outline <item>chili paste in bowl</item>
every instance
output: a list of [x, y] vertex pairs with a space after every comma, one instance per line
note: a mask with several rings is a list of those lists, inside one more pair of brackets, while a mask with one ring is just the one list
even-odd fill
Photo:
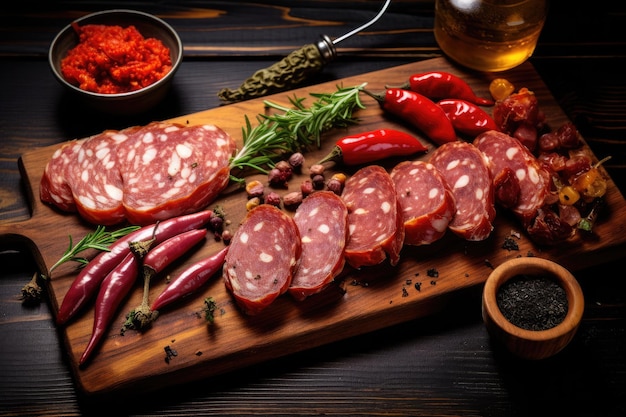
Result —
[[172, 27], [162, 20], [146, 13], [130, 10], [110, 10], [90, 14], [72, 22], [57, 35], [50, 46], [49, 60], [53, 73], [60, 83], [97, 110], [114, 114], [127, 114], [143, 112], [155, 106], [166, 94], [171, 84], [172, 79], [182, 59], [182, 44], [180, 38]]

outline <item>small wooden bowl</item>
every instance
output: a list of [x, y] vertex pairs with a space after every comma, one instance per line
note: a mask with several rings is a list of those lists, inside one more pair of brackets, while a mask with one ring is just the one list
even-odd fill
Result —
[[[517, 356], [526, 359], [543, 359], [554, 355], [559, 352], [571, 341], [579, 326], [584, 311], [584, 297], [581, 289], [576, 279], [567, 269], [552, 261], [536, 257], [514, 258], [498, 266], [489, 276], [484, 286], [482, 302], [482, 315], [488, 331], [491, 336], [503, 343], [508, 350]], [[555, 280], [565, 291], [568, 303], [568, 309], [563, 321], [554, 327], [544, 330], [528, 330], [515, 325], [505, 317], [498, 306], [497, 295], [501, 286], [510, 279], [519, 275], [534, 276], [546, 276]]]

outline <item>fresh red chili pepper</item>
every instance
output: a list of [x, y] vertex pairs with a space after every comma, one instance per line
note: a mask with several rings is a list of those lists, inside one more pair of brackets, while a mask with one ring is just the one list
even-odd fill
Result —
[[418, 93], [412, 91], [399, 88], [388, 88], [384, 94], [375, 94], [365, 91], [369, 95], [376, 99], [384, 110], [401, 118], [420, 130], [430, 139], [439, 145], [457, 140], [456, 133], [450, 120], [441, 107], [428, 98]]
[[91, 337], [79, 361], [79, 365], [84, 365], [99, 344], [108, 328], [119, 306], [131, 290], [136, 281], [139, 271], [139, 261], [133, 253], [128, 253], [122, 262], [115, 267], [105, 278], [102, 282], [96, 300], [92, 333]]
[[437, 103], [444, 111], [452, 123], [454, 128], [460, 133], [474, 137], [488, 130], [498, 130], [495, 122], [489, 114], [481, 108], [474, 104], [465, 100], [459, 99], [444, 99]]
[[201, 227], [208, 223], [213, 214], [212, 210], [205, 210], [200, 212], [169, 219], [154, 225], [145, 226], [140, 229], [121, 238], [109, 247], [109, 251], [100, 253], [82, 269], [66, 294], [58, 311], [56, 320], [58, 324], [63, 324], [75, 315], [96, 293], [102, 281], [130, 252], [129, 244], [133, 242], [144, 241], [152, 238], [154, 233], [155, 245], [171, 237], [183, 232]]
[[154, 302], [151, 307], [153, 311], [158, 310], [196, 291], [203, 285], [218, 271], [222, 268], [229, 246], [226, 246], [218, 252], [192, 265], [184, 271], [167, 286]]
[[207, 231], [204, 229], [193, 229], [179, 234], [166, 240], [150, 250], [143, 260], [143, 273], [151, 277], [163, 271], [166, 267], [189, 251], [193, 247], [205, 238]]
[[331, 152], [318, 163], [319, 164], [329, 161], [342, 162], [347, 165], [356, 165], [368, 163], [382, 159], [395, 156], [406, 156], [421, 152], [425, 152], [429, 149], [423, 145], [417, 138], [407, 133], [392, 129], [379, 129], [339, 139]]
[[468, 101], [478, 105], [486, 106], [490, 106], [494, 105], [494, 100], [482, 98], [476, 95], [469, 84], [459, 77], [447, 72], [437, 71], [423, 73], [412, 75], [407, 83], [402, 86], [402, 88], [409, 89], [425, 96], [433, 100], [449, 98], [456, 98]]

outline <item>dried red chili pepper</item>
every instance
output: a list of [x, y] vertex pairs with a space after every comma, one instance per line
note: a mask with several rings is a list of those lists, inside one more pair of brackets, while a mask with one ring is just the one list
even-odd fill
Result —
[[151, 309], [157, 311], [168, 305], [185, 297], [196, 291], [203, 285], [217, 272], [222, 268], [229, 246], [226, 246], [218, 252], [192, 265], [184, 271], [168, 285], [152, 304]]
[[376, 94], [363, 90], [368, 94], [378, 101], [381, 106], [384, 110], [401, 118], [420, 130], [430, 139], [439, 145], [457, 140], [456, 133], [450, 120], [441, 107], [428, 98], [418, 93], [412, 91], [399, 88], [389, 88], [384, 93]]
[[94, 296], [104, 278], [123, 260], [130, 251], [129, 243], [148, 240], [154, 236], [156, 244], [183, 232], [201, 227], [208, 223], [213, 214], [212, 210], [205, 210], [197, 213], [181, 216], [160, 222], [155, 230], [156, 225], [146, 226], [120, 239], [110, 246], [108, 252], [101, 252], [87, 265], [82, 269], [66, 294], [58, 311], [56, 320], [58, 324], [63, 324], [75, 315]]
[[92, 335], [79, 361], [79, 365], [84, 365], [99, 344], [108, 328], [119, 306], [132, 288], [138, 276], [139, 270], [139, 262], [133, 253], [128, 253], [122, 262], [109, 273], [102, 282], [96, 301], [93, 324]]
[[318, 165], [328, 161], [342, 162], [347, 165], [357, 165], [371, 162], [395, 156], [405, 156], [412, 155], [419, 152], [425, 152], [429, 149], [423, 145], [417, 138], [407, 133], [392, 129], [383, 129], [385, 128], [344, 137], [338, 140], [334, 148], [328, 155], [318, 162]]
[[437, 71], [415, 74], [410, 77], [408, 82], [402, 85], [401, 88], [408, 89], [423, 95], [433, 100], [452, 98], [462, 99], [478, 105], [486, 106], [490, 106], [494, 105], [494, 101], [489, 99], [478, 97], [474, 92], [469, 84], [459, 77], [447, 72]]
[[489, 114], [481, 108], [474, 104], [465, 100], [459, 99], [444, 99], [437, 103], [444, 111], [452, 123], [454, 127], [459, 133], [474, 137], [488, 130], [498, 130], [495, 122]]

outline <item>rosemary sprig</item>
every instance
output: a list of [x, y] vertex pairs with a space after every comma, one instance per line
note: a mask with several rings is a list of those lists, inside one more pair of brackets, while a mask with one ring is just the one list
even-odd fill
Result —
[[109, 246], [118, 239], [134, 231], [139, 229], [139, 226], [130, 226], [114, 231], [106, 231], [104, 226], [97, 226], [96, 231], [86, 234], [74, 247], [72, 236], [69, 236], [69, 246], [62, 256], [50, 269], [50, 276], [57, 267], [66, 262], [70, 261], [74, 261], [84, 265], [89, 262], [86, 258], [78, 256], [78, 254], [88, 249], [94, 249], [102, 251], [109, 251]]
[[[270, 115], [257, 115], [258, 126], [252, 127], [249, 117], [245, 118], [246, 126], [242, 129], [243, 139], [243, 146], [231, 160], [230, 165], [231, 172], [234, 168], [242, 169], [251, 168], [267, 175], [268, 171], [265, 167], [271, 167], [275, 160], [287, 153], [306, 150], [313, 145], [321, 147], [321, 134], [332, 128], [343, 127], [356, 122], [353, 113], [355, 108], [365, 108], [358, 96], [367, 83], [358, 86], [346, 88], [338, 87], [334, 93], [318, 94], [314, 93], [309, 94], [317, 100], [309, 107], [304, 106], [304, 98], [289, 98], [292, 108], [268, 101], [263, 101], [266, 107], [283, 112]], [[239, 182], [243, 181], [231, 175], [231, 179]]]

